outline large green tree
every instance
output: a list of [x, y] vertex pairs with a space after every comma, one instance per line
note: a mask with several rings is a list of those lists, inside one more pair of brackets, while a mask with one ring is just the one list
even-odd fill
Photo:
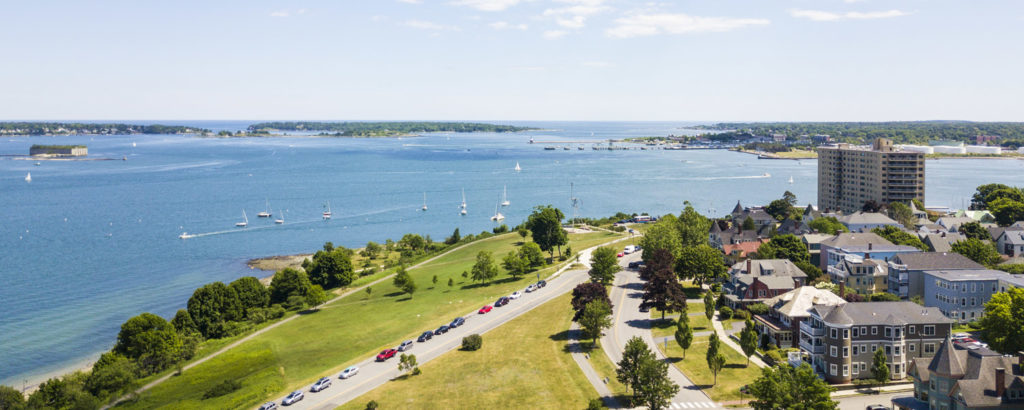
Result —
[[[712, 221], [696, 211], [690, 202], [686, 200], [684, 209], [677, 220], [677, 227], [681, 245], [685, 247], [690, 247], [709, 244], [709, 235]], [[673, 255], [678, 257], [680, 255]]]
[[533, 241], [539, 245], [541, 250], [549, 252], [552, 258], [556, 248], [560, 251], [562, 246], [568, 244], [568, 235], [562, 227], [560, 222], [564, 219], [564, 215], [560, 210], [549, 205], [545, 206], [537, 206], [524, 224], [531, 232]]
[[992, 244], [975, 239], [966, 239], [951, 244], [952, 251], [960, 254], [980, 264], [991, 267], [1001, 261], [1001, 257]]
[[686, 294], [673, 269], [672, 255], [666, 250], [657, 250], [653, 256], [653, 263], [648, 267], [655, 268], [647, 276], [647, 280], [644, 284], [643, 300], [648, 306], [658, 308], [661, 312], [663, 321], [667, 312], [682, 312], [685, 316], [686, 308]]
[[676, 271], [680, 278], [685, 279], [691, 279], [697, 285], [709, 283], [724, 277], [727, 271], [724, 261], [722, 253], [718, 250], [706, 244], [702, 244], [697, 246], [687, 247], [682, 250], [679, 257], [676, 261]]
[[971, 209], [982, 210], [988, 208], [988, 196], [993, 192], [999, 190], [1014, 189], [1008, 185], [995, 183], [996, 184], [986, 184], [978, 186], [975, 193], [972, 197], [971, 204]]
[[838, 408], [838, 403], [831, 400], [831, 393], [834, 389], [817, 376], [809, 364], [803, 363], [798, 367], [794, 368], [788, 362], [777, 366], [762, 368], [762, 375], [749, 385], [749, 390], [755, 399], [748, 404], [756, 410], [772, 410], [783, 409], [806, 410], [825, 410]]
[[914, 229], [916, 226], [916, 219], [914, 216], [913, 212], [909, 206], [900, 202], [890, 202], [888, 211], [891, 217], [908, 229]]
[[850, 232], [845, 226], [834, 217], [828, 216], [830, 217], [820, 217], [815, 219], [808, 223], [809, 227], [820, 233], [832, 235], [842, 232]]
[[709, 320], [711, 320], [714, 314], [715, 308], [715, 304], [714, 293], [710, 290], [705, 292], [703, 299], [704, 306], [706, 318]]
[[333, 248], [328, 249], [326, 245], [324, 250], [317, 251], [309, 263], [304, 263], [304, 267], [311, 283], [319, 285], [325, 289], [330, 289], [350, 284], [355, 278], [354, 271], [348, 249], [342, 248]]
[[393, 285], [401, 291], [411, 297], [417, 288], [414, 280], [407, 271], [404, 266], [400, 266], [393, 279]]
[[498, 267], [493, 259], [492, 253], [488, 251], [480, 251], [476, 256], [476, 261], [471, 270], [471, 277], [473, 281], [484, 282], [494, 279], [498, 273]]
[[713, 385], [717, 383], [717, 374], [721, 371], [725, 364], [725, 357], [721, 352], [721, 343], [716, 331], [711, 333], [709, 341], [708, 349], [706, 353], [706, 362], [714, 375], [714, 380]]
[[502, 265], [507, 272], [514, 278], [524, 275], [530, 270], [530, 261], [523, 257], [518, 252], [514, 251], [511, 251], [503, 258]]
[[228, 285], [236, 292], [243, 311], [247, 311], [251, 308], [257, 308], [269, 306], [270, 296], [270, 292], [257, 278], [249, 276], [237, 279]]
[[1020, 325], [1024, 322], [1024, 288], [1013, 288], [1006, 291], [993, 294], [984, 307], [984, 314], [980, 320], [980, 324], [984, 335], [984, 340], [996, 351], [1007, 354], [1014, 354], [1020, 351], [1024, 351], [1024, 326]]
[[668, 363], [649, 357], [640, 363], [638, 371], [638, 382], [636, 387], [634, 400], [641, 403], [651, 410], [658, 410], [667, 408], [671, 400], [679, 391], [679, 386], [674, 383], [668, 376]]
[[654, 355], [647, 344], [639, 336], [633, 336], [627, 342], [622, 355], [622, 359], [618, 363], [616, 374], [617, 380], [627, 387], [631, 388], [635, 395], [640, 383], [640, 369], [644, 360], [654, 360]]
[[677, 328], [674, 334], [674, 337], [676, 341], [683, 350], [683, 360], [685, 360], [687, 349], [691, 346], [693, 339], [693, 331], [689, 324], [688, 315], [682, 314], [677, 322]]
[[25, 400], [24, 396], [22, 392], [10, 386], [0, 385], [0, 409], [8, 410], [8, 409], [12, 410], [21, 408]]
[[872, 380], [880, 386], [890, 380], [890, 369], [886, 362], [887, 360], [883, 349], [877, 349], [873, 355], [872, 360], [871, 373], [872, 371]]
[[543, 252], [537, 243], [533, 242], [529, 242], [522, 245], [519, 250], [520, 257], [521, 257], [527, 260], [531, 268], [537, 268], [545, 265], [545, 259], [542, 252]]
[[182, 342], [175, 328], [168, 322], [159, 316], [149, 313], [143, 313], [131, 318], [122, 325], [113, 351], [135, 361], [142, 368], [149, 372], [156, 372], [166, 368], [175, 362], [182, 347]]
[[968, 222], [961, 225], [958, 229], [959, 233], [967, 238], [982, 240], [988, 240], [992, 239], [988, 231], [978, 222]]
[[615, 273], [621, 270], [618, 260], [616, 250], [611, 247], [599, 247], [592, 252], [591, 263], [591, 267], [589, 274], [591, 280], [605, 285], [609, 285], [614, 281]]
[[582, 328], [585, 336], [593, 340], [593, 344], [596, 345], [597, 341], [600, 336], [603, 329], [610, 328], [612, 324], [611, 319], [611, 307], [606, 301], [599, 299], [595, 299], [587, 304], [578, 322]]
[[745, 319], [745, 326], [741, 332], [739, 343], [742, 350], [747, 359], [747, 366], [749, 366], [750, 356], [756, 351], [758, 342], [758, 334], [751, 319]]
[[271, 303], [285, 303], [289, 297], [294, 296], [305, 297], [311, 284], [305, 272], [290, 268], [286, 268], [274, 274], [270, 287], [270, 299]]
[[809, 261], [810, 255], [807, 247], [798, 236], [790, 234], [774, 236], [770, 241], [765, 243], [760, 246], [757, 252], [759, 258], [764, 259], [787, 259], [794, 262], [801, 261]]
[[888, 225], [886, 226], [873, 228], [871, 231], [894, 244], [899, 245], [913, 246], [923, 251], [929, 251], [929, 248], [915, 235], [907, 232], [895, 226]]
[[1001, 226], [1008, 226], [1013, 224], [1018, 221], [1024, 221], [1024, 202], [1015, 200], [1008, 198], [999, 198], [989, 203], [989, 209], [995, 218], [997, 223]]
[[[104, 398], [123, 391], [132, 384], [139, 374], [138, 365], [122, 355], [112, 352], [108, 352], [101, 355], [86, 378], [84, 388], [97, 398]], [[0, 408], [4, 408], [1, 404]]]
[[610, 308], [612, 305], [607, 290], [604, 286], [598, 283], [588, 282], [577, 285], [572, 292], [572, 296], [571, 305], [574, 311], [573, 321], [578, 321], [582, 315], [587, 305], [596, 300], [603, 300]]
[[650, 264], [650, 256], [655, 252], [659, 250], [665, 250], [671, 253], [674, 258], [679, 256], [683, 246], [680, 236], [679, 223], [676, 217], [670, 214], [663, 217], [656, 223], [649, 225], [643, 236], [640, 240], [640, 245], [644, 250], [642, 257], [646, 264]]
[[240, 320], [245, 317], [242, 306], [234, 289], [220, 282], [215, 282], [203, 286], [196, 290], [187, 302], [187, 309], [199, 332], [207, 339], [222, 337], [225, 333], [223, 326], [227, 322]]

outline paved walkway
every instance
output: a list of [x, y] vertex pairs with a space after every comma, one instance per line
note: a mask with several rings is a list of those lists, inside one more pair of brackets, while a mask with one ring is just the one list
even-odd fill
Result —
[[[739, 345], [733, 340], [729, 336], [725, 331], [723, 326], [719, 318], [719, 314], [716, 312], [712, 319], [712, 325], [719, 338], [723, 343], [736, 351], [742, 356], [746, 356]], [[751, 355], [750, 358], [750, 362], [761, 368], [767, 367], [767, 364], [755, 355]]]
[[582, 332], [576, 322], [571, 322], [569, 333], [570, 347], [573, 358], [581, 369], [586, 377], [597, 391], [606, 407], [611, 408], [620, 408], [622, 407], [615, 398], [614, 395], [607, 386], [603, 379], [593, 368], [583, 352], [581, 344]]

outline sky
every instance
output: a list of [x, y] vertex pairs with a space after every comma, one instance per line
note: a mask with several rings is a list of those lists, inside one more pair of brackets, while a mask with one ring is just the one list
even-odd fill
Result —
[[0, 120], [205, 119], [270, 120], [482, 120], [856, 121], [929, 120], [1024, 121], [1024, 2], [1017, 0], [709, 0], [651, 2], [624, 0], [435, 0], [55, 1], [5, 1], [0, 6]]

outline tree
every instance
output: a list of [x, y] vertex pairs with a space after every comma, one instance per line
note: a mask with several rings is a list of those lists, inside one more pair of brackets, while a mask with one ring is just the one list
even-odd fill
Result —
[[568, 243], [568, 236], [562, 227], [561, 222], [565, 215], [558, 209], [548, 205], [546, 206], [537, 206], [524, 224], [531, 232], [533, 241], [538, 244], [541, 250], [549, 252], [552, 258], [556, 247], [560, 250], [561, 246]]
[[988, 208], [988, 204], [987, 201], [988, 195], [994, 191], [1004, 189], [1010, 189], [1010, 186], [1003, 184], [985, 184], [977, 187], [976, 192], [972, 197], [970, 208], [976, 210], [983, 210]]
[[842, 232], [850, 232], [845, 226], [834, 217], [828, 216], [830, 217], [819, 217], [808, 223], [809, 227], [820, 233], [832, 235]]
[[1001, 259], [1000, 255], [991, 244], [975, 239], [966, 239], [951, 244], [952, 251], [960, 254], [980, 264], [987, 266], [993, 266], [998, 263]]
[[900, 297], [894, 294], [886, 292], [881, 292], [879, 293], [874, 293], [869, 296], [868, 301], [874, 302], [885, 301], [900, 301], [901, 299]]
[[1012, 187], [1005, 188], [999, 188], [988, 193], [985, 198], [987, 205], [991, 208], [994, 202], [1001, 199], [1007, 199], [1018, 202], [1024, 202], [1024, 193], [1020, 188]]
[[765, 209], [765, 211], [777, 220], [781, 220], [785, 219], [794, 213], [794, 209], [792, 204], [784, 199], [778, 199], [770, 202], [770, 203]]
[[344, 248], [329, 248], [325, 244], [325, 249], [315, 253], [311, 262], [303, 264], [311, 283], [319, 285], [325, 289], [330, 289], [342, 286], [346, 286], [354, 280], [355, 276], [348, 250]]
[[989, 209], [995, 218], [997, 223], [1001, 226], [1008, 226], [1013, 224], [1017, 221], [1024, 220], [1024, 202], [1006, 198], [999, 198], [989, 203]]
[[312, 285], [309, 289], [306, 295], [306, 302], [312, 309], [316, 309], [316, 308], [324, 303], [329, 299], [327, 294], [320, 285]]
[[179, 309], [170, 323], [176, 330], [180, 334], [199, 333], [195, 323], [186, 309]]
[[684, 248], [680, 253], [680, 257], [676, 261], [676, 271], [680, 278], [685, 279], [692, 279], [695, 284], [701, 285], [715, 281], [725, 276], [727, 270], [724, 262], [722, 253], [718, 250], [708, 245], [701, 244], [697, 246]]
[[686, 295], [684, 290], [672, 268], [672, 256], [667, 250], [660, 250], [652, 257], [655, 262], [651, 266], [658, 269], [648, 274], [648, 280], [644, 285], [643, 302], [649, 306], [659, 309], [662, 313], [662, 320], [664, 320], [666, 312], [681, 312], [685, 316], [686, 308]]
[[[690, 247], [709, 244], [709, 234], [712, 221], [697, 212], [689, 201], [684, 201], [684, 209], [678, 218], [676, 226], [678, 230], [681, 246], [686, 247]], [[678, 253], [673, 256], [679, 257]], [[644, 249], [647, 249], [645, 245]]]
[[861, 209], [862, 212], [874, 213], [879, 212], [884, 208], [884, 205], [874, 200], [868, 200], [864, 202], [864, 203]]
[[710, 369], [714, 375], [714, 380], [713, 385], [717, 383], [717, 375], [725, 365], [725, 358], [721, 351], [721, 343], [717, 334], [718, 333], [713, 331], [709, 339], [709, 344], [706, 356], [706, 361]]
[[610, 328], [612, 324], [611, 319], [611, 308], [609, 304], [603, 300], [599, 299], [592, 301], [586, 305], [582, 314], [578, 321], [583, 330], [586, 337], [593, 339], [593, 344], [596, 345], [597, 341], [600, 336], [603, 329]]
[[525, 275], [530, 268], [528, 260], [522, 257], [515, 251], [510, 251], [503, 259], [502, 265], [505, 269], [513, 278], [517, 278], [522, 275]]
[[246, 311], [251, 308], [265, 307], [269, 305], [270, 294], [267, 288], [255, 277], [248, 276], [237, 279], [229, 285], [236, 293], [242, 309]]
[[474, 334], [467, 336], [462, 339], [461, 349], [467, 351], [474, 351], [479, 350], [482, 346], [482, 337], [478, 334]]
[[20, 408], [25, 401], [23, 393], [12, 387], [0, 385], [0, 409], [11, 409], [11, 410]]
[[657, 410], [665, 408], [669, 405], [671, 398], [677, 394], [679, 390], [679, 386], [674, 383], [668, 376], [668, 363], [657, 360], [652, 357], [649, 357], [641, 362], [638, 373], [638, 382], [634, 393], [635, 397], [634, 399], [642, 403], [652, 410]]
[[366, 405], [365, 410], [376, 410], [379, 408], [379, 404], [374, 400], [370, 400]]
[[156, 372], [164, 369], [174, 363], [182, 346], [181, 340], [175, 328], [168, 322], [159, 316], [149, 313], [143, 313], [131, 318], [122, 325], [113, 351], [133, 360], [146, 370], [150, 372]]
[[526, 238], [530, 233], [528, 229], [527, 228], [523, 226], [519, 226], [516, 230], [516, 232], [521, 238], [524, 243], [526, 239]]
[[972, 222], [961, 224], [958, 230], [959, 233], [969, 239], [990, 240], [991, 237], [987, 230], [978, 222]]
[[369, 240], [365, 246], [362, 252], [363, 256], [369, 259], [375, 259], [380, 255], [383, 250], [380, 244]]
[[886, 362], [887, 360], [883, 349], [877, 349], [873, 356], [871, 369], [872, 375], [872, 380], [876, 382], [879, 385], [883, 384], [890, 379], [890, 370]]
[[798, 261], [793, 263], [802, 271], [807, 275], [806, 283], [810, 283], [817, 279], [823, 275], [823, 273], [820, 268], [808, 261]]
[[913, 212], [909, 206], [903, 203], [894, 201], [889, 204], [889, 213], [892, 218], [908, 229], [914, 229], [916, 226], [916, 219], [914, 216]]
[[677, 322], [677, 328], [674, 336], [676, 341], [683, 350], [683, 358], [685, 361], [686, 351], [691, 345], [693, 340], [693, 333], [692, 329], [689, 325], [688, 315], [682, 314]]
[[714, 315], [715, 307], [715, 301], [713, 293], [709, 289], [705, 294], [703, 299], [705, 311], [706, 319], [711, 320]]
[[838, 403], [831, 400], [831, 393], [834, 389], [816, 375], [808, 363], [803, 363], [796, 369], [786, 362], [777, 366], [763, 368], [761, 376], [748, 386], [749, 391], [755, 399], [748, 404], [756, 410], [767, 410], [786, 409], [825, 410], [838, 408]]
[[616, 370], [616, 374], [617, 380], [627, 387], [631, 388], [635, 395], [640, 383], [640, 369], [644, 361], [649, 360], [654, 360], [654, 355], [646, 343], [639, 336], [634, 336], [628, 340], [625, 347], [620, 361]]
[[1006, 291], [993, 294], [984, 307], [984, 314], [979, 322], [986, 342], [996, 351], [1007, 354], [1013, 354], [1019, 351], [1024, 351], [1024, 326], [1020, 326], [1024, 321], [1024, 288], [1011, 288]]
[[445, 240], [445, 244], [449, 245], [453, 245], [457, 243], [461, 240], [461, 235], [459, 231], [459, 228], [455, 228], [455, 229], [452, 235]]
[[[136, 364], [122, 355], [112, 352], [108, 352], [101, 355], [99, 360], [94, 364], [86, 379], [83, 388], [98, 398], [103, 398], [125, 390], [137, 377], [139, 370]], [[7, 409], [3, 405], [0, 398], [0, 408]]]
[[400, 266], [393, 279], [393, 285], [401, 291], [411, 296], [416, 291], [417, 287], [413, 279], [406, 270], [404, 266]]
[[599, 247], [592, 252], [591, 263], [591, 267], [589, 274], [592, 281], [600, 283], [604, 285], [610, 285], [614, 280], [615, 273], [621, 270], [618, 260], [616, 250], [611, 247]]
[[545, 259], [542, 251], [538, 244], [530, 242], [522, 245], [519, 249], [520, 257], [528, 261], [529, 267], [533, 268], [542, 267], [545, 263]]
[[311, 284], [305, 272], [290, 268], [286, 268], [275, 273], [269, 288], [270, 292], [270, 303], [285, 303], [290, 296], [305, 296]]
[[741, 229], [744, 231], [751, 231], [756, 230], [756, 226], [754, 220], [749, 216], [744, 219], [744, 220], [741, 225]]
[[187, 302], [187, 309], [199, 332], [207, 339], [220, 337], [224, 336], [223, 327], [225, 322], [240, 320], [244, 317], [242, 306], [234, 289], [220, 282], [215, 282], [203, 286], [196, 290]]
[[480, 251], [476, 257], [476, 261], [471, 270], [471, 276], [474, 281], [483, 282], [491, 280], [497, 276], [498, 272], [498, 268], [493, 259], [491, 251]]
[[747, 366], [749, 366], [750, 356], [757, 350], [758, 338], [758, 334], [754, 327], [753, 323], [749, 318], [745, 320], [745, 326], [740, 335], [740, 346], [744, 354], [747, 358]]
[[873, 228], [871, 231], [896, 245], [903, 245], [912, 246], [924, 251], [928, 251], [929, 249], [916, 235], [906, 232], [899, 228], [887, 224], [886, 226]]
[[450, 288], [454, 286], [454, 280], [453, 278], [449, 278], [448, 283], [448, 285]]
[[597, 283], [588, 282], [577, 285], [572, 292], [572, 296], [571, 305], [575, 313], [572, 320], [579, 321], [582, 316], [584, 311], [588, 304], [596, 300], [603, 300], [610, 308], [612, 305], [605, 287]]
[[659, 250], [664, 250], [670, 252], [674, 259], [678, 257], [682, 249], [682, 244], [679, 232], [679, 224], [674, 216], [670, 214], [662, 218], [657, 222], [650, 225], [640, 240], [640, 245], [644, 250], [642, 258], [646, 264], [650, 264], [652, 255]]
[[787, 259], [793, 262], [810, 260], [810, 254], [806, 245], [797, 236], [790, 234], [774, 236], [770, 241], [759, 246], [757, 253], [761, 259]]
[[432, 284], [436, 286], [436, 285], [438, 281], [438, 277], [437, 275], [433, 275], [432, 280]]
[[411, 371], [418, 366], [416, 357], [412, 354], [404, 354], [404, 353], [400, 355], [398, 366], [399, 371]]

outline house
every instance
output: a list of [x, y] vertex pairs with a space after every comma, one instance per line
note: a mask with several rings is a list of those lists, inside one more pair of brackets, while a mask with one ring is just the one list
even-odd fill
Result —
[[958, 233], [942, 232], [940, 233], [917, 234], [925, 245], [927, 245], [932, 252], [952, 252], [952, 245], [967, 238]]
[[859, 295], [866, 295], [888, 291], [888, 267], [887, 262], [863, 257], [856, 255], [846, 254], [841, 262], [828, 267], [827, 273], [832, 282], [845, 287], [847, 292], [851, 291]]
[[725, 252], [725, 245], [733, 245], [748, 242], [753, 242], [759, 245], [768, 235], [762, 235], [756, 230], [744, 230], [739, 226], [735, 225], [723, 230], [718, 223], [713, 223], [709, 233], [709, 242], [711, 246], [716, 248]]
[[754, 242], [752, 241], [742, 242], [734, 244], [728, 244], [722, 245], [722, 251], [728, 256], [739, 258], [746, 258], [751, 254], [757, 252], [761, 244], [767, 241], [767, 239]]
[[942, 217], [937, 220], [936, 223], [944, 227], [951, 232], [957, 232], [960, 226], [966, 223], [977, 222], [973, 219], [968, 217], [954, 217]]
[[1024, 255], [1024, 230], [1003, 230], [999, 237], [995, 239], [998, 251], [1002, 254], [1012, 257]]
[[905, 379], [911, 357], [931, 357], [951, 331], [952, 321], [941, 314], [936, 308], [920, 306], [908, 301], [894, 302], [867, 302], [832, 305], [816, 305], [811, 308], [809, 317], [800, 323], [800, 349], [810, 357], [812, 367], [830, 383], [849, 383], [854, 379], [870, 378], [874, 352], [881, 349], [885, 352], [892, 380]]
[[881, 213], [857, 212], [836, 218], [852, 232], [867, 232], [874, 228], [888, 226], [894, 226], [902, 229], [902, 225], [898, 222]]
[[841, 262], [845, 254], [853, 254], [863, 257], [883, 260], [887, 261], [896, 255], [904, 253], [920, 252], [920, 249], [910, 246], [893, 244], [887, 240], [873, 233], [840, 233], [821, 242], [821, 254], [819, 268], [826, 273], [829, 267]]
[[958, 253], [946, 252], [921, 252], [917, 253], [906, 253], [897, 255], [888, 262], [888, 291], [904, 299], [908, 299], [917, 296], [923, 296], [924, 291], [923, 272], [930, 270], [944, 270], [948, 271], [963, 270], [974, 270], [985, 269], [983, 266]]
[[914, 381], [914, 397], [894, 399], [894, 404], [900, 409], [920, 408], [939, 409], [999, 409], [1024, 408], [1024, 352], [1018, 352], [1016, 356], [1003, 355], [985, 348], [977, 349], [963, 349], [953, 344], [948, 336], [939, 346], [935, 356], [914, 358], [910, 367], [909, 375]]
[[732, 266], [729, 272], [731, 278], [722, 288], [728, 305], [734, 308], [740, 308], [749, 304], [760, 302], [772, 297], [779, 295], [806, 284], [806, 274], [790, 261], [786, 259], [751, 260], [749, 259]]
[[810, 255], [810, 262], [816, 266], [820, 266], [821, 242], [833, 237], [833, 235], [814, 233], [810, 233], [801, 236], [801, 240], [808, 248]]
[[914, 217], [917, 219], [923, 219], [927, 220], [928, 215], [926, 211], [921, 209], [918, 209], [913, 201], [911, 201], [909, 205]]
[[1024, 288], [1024, 275], [1012, 275], [1002, 271], [986, 269], [972, 269], [970, 270], [927, 270], [922, 273], [924, 286], [923, 293], [925, 306], [938, 308], [944, 315], [962, 323], [974, 321], [981, 318], [984, 312], [984, 306], [995, 293], [1002, 292], [1010, 288]]
[[986, 210], [958, 210], [954, 216], [959, 217], [964, 217], [969, 218], [974, 221], [985, 224], [991, 224], [996, 222], [994, 215], [990, 212]]
[[769, 342], [780, 348], [788, 348], [797, 347], [799, 339], [799, 323], [810, 316], [809, 309], [815, 305], [836, 305], [848, 303], [830, 290], [818, 289], [812, 286], [802, 286], [793, 290], [769, 299], [763, 302], [770, 308], [769, 314], [753, 316], [755, 327], [763, 337], [767, 337]]
[[791, 234], [797, 236], [807, 234], [814, 231], [804, 222], [788, 218], [785, 218], [776, 229], [776, 234], [779, 235]]
[[777, 221], [761, 207], [746, 208], [742, 207], [740, 202], [738, 201], [731, 214], [731, 218], [734, 226], [741, 226], [747, 218], [751, 219], [757, 227], [774, 225]]
[[802, 216], [802, 222], [809, 223], [816, 219], [821, 217], [822, 213], [816, 209], [812, 204], [808, 204], [804, 209]]

